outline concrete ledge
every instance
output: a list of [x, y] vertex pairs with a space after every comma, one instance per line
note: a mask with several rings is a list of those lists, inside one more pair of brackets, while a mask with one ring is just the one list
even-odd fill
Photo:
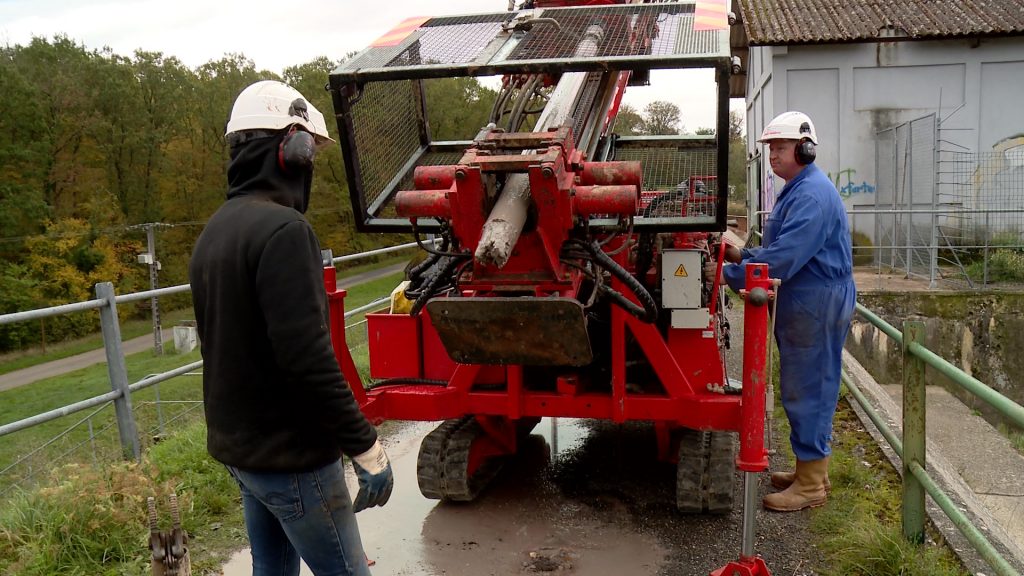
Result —
[[[932, 441], [932, 424], [929, 428], [926, 469], [936, 482], [1005, 558], [1020, 572], [1024, 572], [1024, 551], [1010, 534], [1018, 534], [1024, 524], [1024, 514], [1017, 514], [1015, 519], [1002, 514], [1004, 522], [1008, 520], [1015, 526], [1002, 526], [975, 492], [965, 481], [954, 464], [940, 452], [938, 443]], [[895, 433], [902, 435], [901, 417], [903, 408], [861, 365], [852, 355], [844, 350], [844, 366], [850, 379], [859, 387], [877, 412]], [[967, 568], [974, 574], [993, 574], [992, 570], [946, 515], [930, 498], [926, 496], [926, 508], [931, 520]], [[865, 427], [874, 438], [898, 472], [902, 470], [901, 461], [856, 401], [850, 402]], [[996, 439], [976, 436], [980, 433], [974, 429], [970, 434], [961, 434], [960, 439], [965, 445], [981, 447]], [[990, 433], [1005, 442], [1005, 438], [989, 426]], [[960, 430], [962, 422], [950, 422]], [[929, 394], [928, 404], [931, 408], [933, 394]]]

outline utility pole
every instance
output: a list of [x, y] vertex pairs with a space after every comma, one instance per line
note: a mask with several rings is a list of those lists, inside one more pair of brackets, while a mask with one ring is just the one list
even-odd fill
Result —
[[[142, 226], [146, 229], [147, 237], [147, 253], [139, 254], [138, 259], [139, 263], [148, 264], [150, 275], [150, 289], [155, 291], [158, 287], [158, 273], [161, 267], [160, 262], [156, 259], [155, 244], [155, 223], [147, 223]], [[158, 296], [151, 296], [151, 307], [153, 327], [154, 351], [155, 355], [162, 355], [163, 351], [161, 324], [160, 318]]]

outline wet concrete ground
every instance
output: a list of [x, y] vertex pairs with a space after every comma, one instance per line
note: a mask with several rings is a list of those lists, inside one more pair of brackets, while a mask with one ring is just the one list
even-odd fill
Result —
[[[365, 550], [374, 563], [374, 576], [487, 576], [554, 573], [594, 576], [646, 575], [673, 576], [704, 575], [738, 557], [740, 545], [742, 487], [738, 473], [735, 485], [737, 506], [732, 513], [721, 516], [686, 516], [675, 511], [675, 465], [657, 462], [653, 427], [640, 423], [619, 426], [607, 422], [566, 419], [544, 419], [520, 451], [475, 503], [444, 503], [423, 498], [416, 483], [416, 459], [421, 440], [437, 423], [401, 423], [388, 432], [386, 445], [396, 476], [395, 490], [387, 507], [368, 510], [357, 515]], [[756, 551], [764, 557], [774, 575], [815, 575], [819, 557], [807, 529], [809, 513], [775, 514], [759, 509]], [[227, 576], [252, 574], [247, 549], [224, 569]], [[727, 356], [733, 378], [740, 374], [738, 345]], [[741, 316], [733, 310], [734, 344], [742, 341]], [[767, 474], [761, 475], [760, 495], [766, 493]], [[782, 468], [785, 464], [773, 456], [773, 467]]]
[[[431, 423], [406, 423], [388, 439], [387, 448], [396, 476], [396, 487], [388, 506], [360, 512], [358, 519], [366, 553], [375, 561], [374, 575], [430, 576], [449, 575], [476, 576], [551, 573], [591, 575], [705, 575], [738, 556], [742, 516], [738, 508], [726, 516], [684, 516], [674, 509], [674, 466], [656, 461], [653, 429], [641, 424], [618, 426], [606, 422], [544, 419], [518, 455], [510, 461], [488, 490], [474, 503], [442, 503], [422, 497], [416, 484], [416, 457], [422, 437], [435, 426]], [[778, 515], [759, 510], [757, 552], [764, 556], [774, 574], [814, 574], [816, 551], [807, 545], [806, 514]], [[248, 551], [242, 551], [224, 571], [227, 576], [249, 575]], [[742, 487], [737, 475], [736, 494], [739, 505]]]
[[[574, 453], [589, 432], [580, 421], [544, 420], [481, 498], [472, 503], [442, 503], [422, 497], [416, 482], [416, 458], [422, 437], [436, 426], [432, 423], [405, 423], [386, 440], [396, 479], [395, 491], [386, 507], [360, 512], [358, 519], [367, 555], [374, 560], [373, 574], [400, 575], [499, 575], [555, 571], [596, 575], [655, 575], [665, 552], [653, 535], [633, 530], [628, 522], [613, 521], [602, 511], [564, 497], [554, 480], [552, 462], [565, 461], [565, 453]], [[225, 571], [225, 575], [249, 574], [248, 551], [243, 551]]]

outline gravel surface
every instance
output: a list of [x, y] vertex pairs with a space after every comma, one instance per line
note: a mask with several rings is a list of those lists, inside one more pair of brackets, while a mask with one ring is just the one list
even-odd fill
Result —
[[[553, 483], [568, 497], [600, 513], [607, 522], [629, 525], [639, 532], [655, 535], [667, 551], [658, 573], [668, 576], [705, 574], [738, 557], [741, 541], [742, 511], [742, 476], [738, 474], [735, 484], [735, 508], [729, 515], [682, 515], [674, 509], [675, 466], [657, 461], [653, 428], [640, 424], [617, 425], [597, 421], [585, 424], [591, 431], [577, 449], [554, 463], [549, 472]], [[813, 545], [814, 539], [809, 529], [810, 512], [783, 514], [766, 511], [758, 506], [755, 552], [764, 558], [774, 575], [816, 575], [820, 555]], [[727, 352], [728, 371], [732, 378], [740, 378], [742, 363], [742, 301], [736, 301], [726, 313], [732, 326], [732, 349]], [[786, 469], [787, 464], [781, 455], [772, 455], [771, 460], [772, 470]], [[770, 488], [767, 472], [760, 475], [759, 497], [765, 495]], [[775, 442], [786, 442], [786, 438], [776, 438]]]

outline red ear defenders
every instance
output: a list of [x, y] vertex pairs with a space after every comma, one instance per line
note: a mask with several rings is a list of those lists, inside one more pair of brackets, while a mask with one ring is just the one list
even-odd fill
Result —
[[313, 135], [293, 125], [282, 140], [278, 150], [278, 163], [280, 168], [287, 173], [307, 171], [312, 168], [316, 152], [315, 140]]
[[[808, 138], [804, 138], [800, 140], [795, 149], [796, 162], [801, 165], [806, 165], [815, 161], [816, 157], [816, 145]], [[805, 122], [800, 127], [800, 134], [811, 134], [810, 124]]]

